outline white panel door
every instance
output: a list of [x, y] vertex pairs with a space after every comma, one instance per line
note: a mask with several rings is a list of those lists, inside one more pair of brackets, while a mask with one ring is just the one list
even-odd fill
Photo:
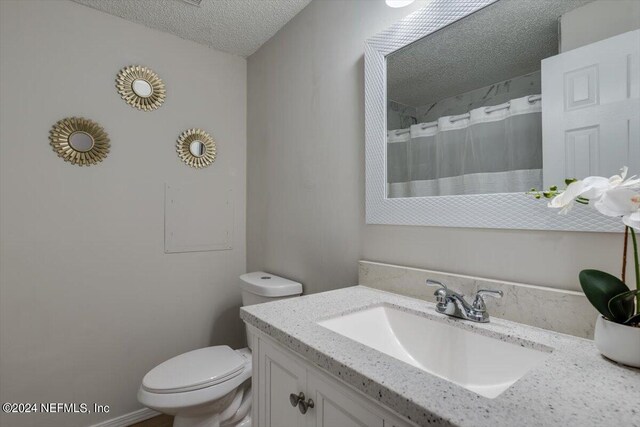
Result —
[[314, 400], [313, 416], [308, 418], [307, 423], [307, 427], [384, 427], [384, 422], [383, 418], [375, 413], [353, 393], [345, 393], [345, 389], [332, 384], [309, 372], [308, 375], [308, 388], [310, 397]]
[[640, 30], [635, 30], [542, 60], [543, 181], [545, 187], [563, 184], [565, 178], [581, 178], [591, 175], [609, 176], [617, 173], [622, 166], [629, 166], [631, 175], [640, 173]]
[[293, 393], [297, 395], [306, 390], [306, 368], [288, 355], [266, 341], [261, 340], [259, 348], [261, 365], [259, 371], [259, 391], [260, 395], [259, 404], [259, 427], [301, 427], [305, 421], [304, 416], [299, 412], [298, 408], [291, 405], [289, 396]]

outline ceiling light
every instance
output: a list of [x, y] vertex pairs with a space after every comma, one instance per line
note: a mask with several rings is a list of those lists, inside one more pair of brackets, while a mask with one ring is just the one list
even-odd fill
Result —
[[196, 6], [201, 6], [201, 4], [203, 0], [181, 0], [184, 1], [186, 3]]
[[406, 6], [414, 2], [416, 0], [385, 0], [387, 6], [394, 8], [398, 8]]

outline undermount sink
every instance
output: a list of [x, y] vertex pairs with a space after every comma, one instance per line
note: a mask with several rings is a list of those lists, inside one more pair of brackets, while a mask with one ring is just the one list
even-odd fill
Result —
[[377, 306], [371, 308], [318, 322], [321, 326], [441, 378], [447, 380], [487, 398], [494, 398], [503, 392], [533, 368], [539, 365], [549, 356], [551, 349], [539, 350], [485, 336], [474, 332], [399, 310], [389, 306]]

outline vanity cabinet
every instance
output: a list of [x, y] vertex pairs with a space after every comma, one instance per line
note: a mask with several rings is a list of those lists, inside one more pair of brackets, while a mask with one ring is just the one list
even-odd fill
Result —
[[[259, 343], [258, 371], [254, 371], [252, 380], [254, 389], [256, 385], [256, 376], [260, 399], [257, 405], [259, 409], [258, 425], [264, 427], [275, 427], [302, 426], [305, 422], [305, 417], [296, 407], [292, 407], [290, 400], [290, 393], [296, 394], [306, 390], [306, 367], [279, 349], [260, 339]], [[254, 355], [253, 366], [257, 366]], [[257, 342], [254, 338], [254, 347]], [[256, 407], [254, 399], [254, 407]]]
[[253, 414], [254, 426], [263, 427], [408, 427], [414, 425], [384, 407], [340, 380], [321, 370], [276, 342], [271, 338], [251, 327], [253, 346], [253, 390]]
[[342, 390], [334, 384], [325, 381], [321, 377], [310, 372], [307, 378], [307, 386], [309, 393], [315, 404], [315, 417], [309, 417], [308, 427], [385, 427], [384, 418], [380, 415], [370, 411], [366, 404], [362, 404], [355, 396], [350, 396], [347, 390]]

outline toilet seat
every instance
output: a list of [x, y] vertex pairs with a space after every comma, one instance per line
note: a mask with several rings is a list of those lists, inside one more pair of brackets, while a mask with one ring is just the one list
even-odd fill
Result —
[[138, 389], [138, 401], [144, 405], [157, 410], [174, 415], [185, 408], [203, 405], [220, 398], [232, 392], [243, 383], [251, 378], [252, 372], [252, 363], [250, 350], [245, 348], [238, 350], [231, 350], [243, 360], [243, 364], [239, 372], [234, 377], [226, 377], [226, 380], [214, 385], [204, 386], [199, 389], [189, 391], [173, 392], [167, 392], [161, 393], [148, 391], [143, 385]]
[[178, 393], [194, 391], [224, 383], [239, 375], [243, 370], [247, 361], [241, 354], [226, 346], [213, 346], [192, 351], [182, 354], [166, 361], [149, 371], [142, 380], [142, 387], [146, 392], [163, 394], [170, 393]]

